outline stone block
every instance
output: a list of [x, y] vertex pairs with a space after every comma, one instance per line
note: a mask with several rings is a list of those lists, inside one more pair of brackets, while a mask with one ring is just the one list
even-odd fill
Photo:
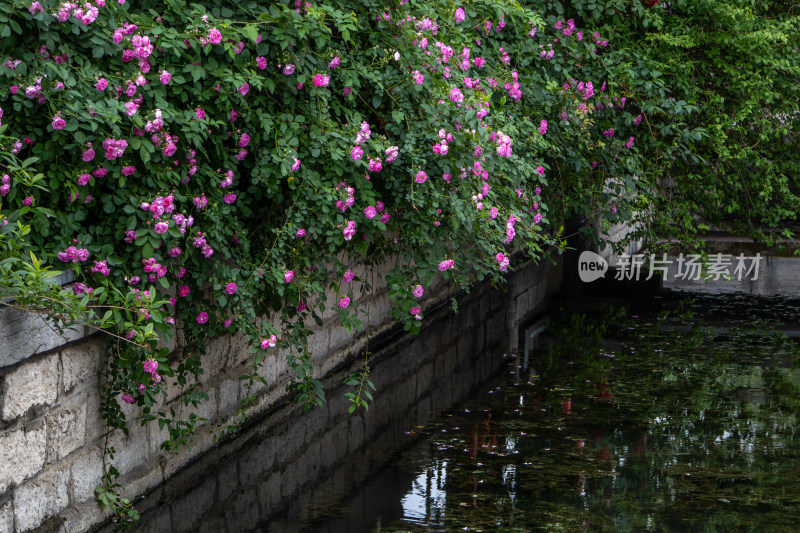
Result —
[[[164, 456], [161, 462], [164, 477], [170, 477], [198, 457], [202, 452], [207, 451], [214, 445], [213, 434], [206, 431], [199, 431], [194, 434], [194, 437], [189, 445], [190, 449], [181, 448], [179, 453], [170, 453]], [[154, 483], [149, 486], [142, 485], [143, 489], [151, 488], [158, 483]], [[155, 457], [151, 461], [156, 462]]]
[[[255, 379], [251, 385], [249, 380], [238, 380], [239, 388], [239, 395], [242, 400], [249, 398], [259, 399], [263, 391], [267, 390], [267, 385]], [[258, 375], [262, 375], [263, 370], [262, 368]], [[249, 403], [249, 405], [254, 405], [253, 403]]]
[[106, 429], [105, 423], [100, 414], [100, 393], [93, 390], [87, 393], [83, 400], [86, 404], [85, 442], [90, 443], [101, 437], [105, 433]]
[[263, 357], [262, 365], [259, 371], [260, 374], [266, 379], [268, 388], [272, 387], [278, 380], [279, 375], [281, 371], [286, 365], [286, 352], [277, 353], [269, 352]]
[[69, 393], [75, 388], [88, 383], [96, 383], [98, 370], [100, 369], [101, 359], [106, 349], [105, 341], [101, 338], [94, 338], [61, 350], [63, 385], [64, 392]]
[[312, 358], [317, 359], [322, 359], [328, 353], [329, 343], [329, 329], [324, 327], [317, 331], [308, 338], [308, 348], [312, 355]]
[[118, 430], [114, 430], [109, 439], [109, 443], [115, 450], [114, 464], [122, 475], [127, 474], [137, 467], [144, 465], [149, 453], [146, 428], [134, 423], [129, 424], [130, 431], [128, 437]]
[[[345, 286], [348, 285], [343, 283], [339, 286], [342, 290], [341, 294], [337, 296], [336, 294], [330, 291], [326, 291], [325, 296], [326, 294], [327, 299], [324, 303], [326, 307], [322, 313], [318, 313], [323, 321], [326, 325], [333, 320], [335, 322], [338, 316], [338, 303], [342, 297], [348, 294], [350, 287]], [[350, 291], [349, 296], [352, 300], [353, 295]]]
[[249, 365], [252, 363], [252, 354], [250, 351], [250, 345], [245, 337], [240, 334], [236, 334], [227, 338], [230, 349], [227, 356], [228, 360], [227, 368], [236, 368], [245, 363]]
[[211, 389], [206, 391], [209, 397], [209, 399], [198, 404], [198, 407], [188, 406], [184, 406], [185, 408], [186, 417], [193, 413], [199, 418], [203, 418], [207, 420], [207, 422], [198, 422], [198, 426], [211, 424], [215, 422], [217, 418], [217, 406], [216, 389]]
[[328, 327], [330, 334], [329, 348], [327, 352], [326, 357], [333, 355], [333, 353], [344, 348], [355, 340], [355, 336], [358, 335], [358, 332], [351, 332], [342, 326], [337, 324], [333, 324]]
[[378, 290], [376, 293], [370, 294], [368, 299], [365, 298], [364, 304], [360, 307], [359, 311], [360, 317], [366, 326], [368, 320], [370, 325], [374, 329], [380, 327], [387, 319], [388, 314], [391, 308], [391, 302], [388, 296], [388, 293], [383, 290]]
[[18, 484], [24, 480], [36, 474], [45, 465], [46, 439], [46, 427], [43, 420], [26, 428], [20, 428], [0, 435], [0, 494], [4, 493], [13, 485]]
[[35, 478], [28, 481], [17, 488], [15, 492], [14, 507], [16, 528], [18, 532], [24, 532], [39, 527], [45, 520], [66, 508], [69, 502], [68, 493], [70, 478], [69, 466], [65, 465], [53, 465]]
[[74, 401], [54, 409], [46, 416], [47, 434], [47, 463], [63, 458], [84, 444], [87, 413], [87, 403], [79, 398]]
[[239, 380], [235, 379], [229, 379], [220, 383], [218, 393], [218, 412], [221, 417], [227, 417], [235, 415], [239, 406]]
[[159, 428], [158, 422], [154, 421], [146, 425], [148, 446], [148, 452], [151, 457], [155, 458], [162, 452], [161, 444], [169, 440], [169, 431], [166, 426]]
[[71, 502], [75, 504], [95, 499], [95, 489], [102, 481], [103, 470], [102, 459], [102, 449], [98, 446], [94, 446], [79, 453], [72, 462], [71, 469]]
[[[204, 376], [212, 376], [216, 375], [225, 367], [232, 349], [235, 344], [237, 351], [240, 347], [240, 342], [233, 342], [235, 336], [231, 335], [225, 335], [211, 341], [206, 346], [206, 353], [200, 356], [201, 360], [201, 365], [204, 370]], [[242, 339], [235, 339], [238, 341]]]
[[63, 335], [60, 334], [39, 315], [6, 307], [0, 307], [0, 368], [6, 367], [27, 359], [33, 355], [54, 349], [68, 342], [84, 337], [84, 326], [80, 325], [64, 331]]
[[[800, 297], [800, 259], [793, 257], [772, 257], [768, 264], [771, 268], [769, 274], [772, 279], [772, 295], [795, 298]], [[759, 271], [759, 277], [764, 275]]]
[[137, 500], [151, 489], [157, 488], [164, 482], [164, 478], [158, 464], [153, 464], [145, 473], [141, 474], [141, 468], [134, 473], [139, 475], [129, 475], [121, 478], [120, 481], [122, 486], [120, 490], [123, 497], [133, 501]]
[[10, 499], [0, 505], [0, 533], [14, 533], [14, 522], [12, 502]]
[[32, 407], [42, 405], [49, 405], [55, 402], [58, 392], [58, 356], [45, 356], [33, 361], [27, 361], [4, 377], [2, 415], [3, 422], [12, 420], [25, 413]]
[[[162, 376], [162, 382], [161, 384], [162, 388], [166, 393], [166, 404], [171, 402], [182, 395], [184, 388], [178, 384], [176, 378], [167, 378]], [[159, 401], [161, 401], [159, 397]]]

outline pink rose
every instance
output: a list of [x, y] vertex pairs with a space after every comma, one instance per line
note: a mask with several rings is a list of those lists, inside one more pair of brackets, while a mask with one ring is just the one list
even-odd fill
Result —
[[208, 32], [207, 37], [210, 43], [214, 44], [218, 44], [221, 43], [222, 39], [222, 34], [215, 28], [213, 28]]

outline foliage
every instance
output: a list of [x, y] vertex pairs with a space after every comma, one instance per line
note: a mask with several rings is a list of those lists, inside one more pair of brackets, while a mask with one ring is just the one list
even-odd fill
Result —
[[770, 245], [796, 235], [800, 195], [798, 177], [800, 129], [798, 101], [800, 93], [800, 16], [795, 2], [736, 0], [732, 1], [700, 0], [663, 2], [648, 8], [639, 2], [576, 0], [570, 4], [573, 15], [606, 28], [616, 46], [626, 49], [633, 60], [629, 67], [639, 72], [637, 87], [649, 91], [648, 84], [665, 79], [669, 98], [660, 103], [637, 96], [648, 127], [650, 168], [657, 193], [649, 195], [650, 223], [644, 232], [653, 240], [678, 239], [684, 248], [704, 248], [701, 236], [710, 229], [726, 229]]

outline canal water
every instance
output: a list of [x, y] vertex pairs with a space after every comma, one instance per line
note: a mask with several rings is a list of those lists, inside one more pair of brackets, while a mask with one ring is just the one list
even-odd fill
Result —
[[[255, 493], [243, 491], [223, 505], [194, 511], [227, 531], [299, 532], [536, 531], [797, 531], [800, 527], [800, 371], [797, 367], [800, 302], [732, 295], [686, 297], [675, 293], [663, 292], [634, 301], [584, 298], [565, 302], [545, 320], [532, 325], [527, 333], [526, 352], [508, 360], [497, 374], [458, 404], [435, 415], [428, 423], [404, 426], [402, 439], [386, 439], [345, 455], [308, 491], [244, 521], [237, 522], [237, 507], [264, 509]], [[145, 518], [144, 528], [156, 532], [155, 518]]]
[[503, 371], [469, 400], [448, 411], [417, 432], [419, 441], [394, 457], [370, 484], [357, 489], [346, 501], [320, 508], [317, 520], [302, 524], [275, 523], [275, 531], [369, 532], [430, 531], [798, 531], [800, 525], [800, 371], [794, 368], [799, 353], [790, 324], [800, 324], [800, 307], [784, 301], [732, 296], [683, 301], [674, 296], [653, 299], [641, 311], [619, 310], [590, 315], [565, 311], [556, 314], [545, 333], [536, 335], [532, 353], [510, 361]]

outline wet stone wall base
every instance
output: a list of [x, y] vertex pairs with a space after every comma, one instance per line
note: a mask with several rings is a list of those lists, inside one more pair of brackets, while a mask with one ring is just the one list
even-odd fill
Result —
[[[518, 350], [520, 326], [545, 308], [546, 299], [561, 285], [561, 264], [524, 265], [511, 275], [502, 291], [484, 283], [459, 296], [460, 312], [456, 315], [444, 305], [456, 290], [444, 282], [428, 290], [422, 306], [427, 318], [420, 336], [403, 335], [387, 317], [389, 305], [385, 287], [373, 282], [374, 291], [355, 302], [363, 309], [369, 301], [371, 332], [386, 341], [371, 363], [373, 381], [379, 390], [368, 413], [349, 417], [341, 383], [344, 376], [361, 362], [352, 355], [364, 350], [366, 333], [349, 333], [336, 323], [335, 315], [330, 312], [310, 340], [317, 375], [325, 376], [327, 404], [306, 414], [286, 400], [285, 385], [289, 379], [284, 354], [274, 353], [261, 370], [268, 384], [255, 391], [258, 400], [248, 411], [248, 421], [261, 420], [235, 440], [214, 446], [212, 430], [221, 418], [234, 414], [244, 393], [238, 377], [247, 370], [250, 357], [245, 340], [232, 334], [212, 342], [203, 358], [203, 388], [210, 398], [196, 414], [209, 420], [197, 432], [191, 448], [172, 455], [159, 448], [168, 435], [153, 423], [143, 427], [131, 422], [129, 437], [115, 431], [109, 439], [118, 452], [114, 462], [122, 474], [123, 497], [133, 498], [148, 493], [140, 503], [145, 529], [155, 531], [239, 531], [250, 526], [243, 521], [227, 526], [225, 512], [203, 519], [199, 510], [228, 509], [244, 521], [258, 521], [265, 511], [279, 507], [282, 496], [308, 493], [309, 481], [332, 471], [329, 465], [376, 437], [401, 442], [406, 432], [429, 414], [460, 399], [496, 369], [504, 355]], [[109, 518], [94, 498], [94, 489], [101, 480], [104, 424], [100, 418], [98, 373], [105, 355], [105, 340], [80, 331], [63, 340], [41, 323], [33, 327], [25, 314], [0, 309], [0, 331], [18, 331], [0, 346], [0, 533], [19, 533], [27, 531], [80, 532], [89, 530]], [[189, 414], [174, 387], [160, 407], [172, 407], [185, 416]], [[359, 471], [335, 474], [351, 476], [358, 483]], [[126, 404], [126, 413], [132, 420], [137, 413]], [[28, 319], [28, 331], [14, 325]], [[246, 487], [244, 499], [234, 494]], [[19, 341], [20, 333], [35, 341]]]

